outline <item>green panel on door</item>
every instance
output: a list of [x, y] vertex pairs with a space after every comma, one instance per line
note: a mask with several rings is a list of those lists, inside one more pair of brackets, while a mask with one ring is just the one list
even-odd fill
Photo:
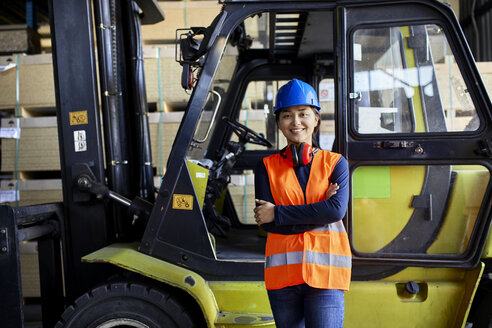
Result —
[[353, 176], [353, 198], [391, 198], [391, 191], [390, 166], [376, 166], [372, 167], [366, 166], [368, 167], [360, 167], [355, 170]]

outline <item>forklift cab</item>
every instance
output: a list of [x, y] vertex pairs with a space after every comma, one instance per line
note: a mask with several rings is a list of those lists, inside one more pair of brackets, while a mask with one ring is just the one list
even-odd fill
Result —
[[[263, 243], [260, 236], [249, 244], [241, 239], [258, 233], [252, 217], [253, 201], [245, 208], [230, 196], [231, 174], [247, 184], [251, 171], [263, 157], [279, 151], [286, 144], [276, 127], [272, 109], [276, 92], [285, 81], [297, 78], [312, 84], [320, 93], [323, 124], [318, 137], [322, 148], [339, 152], [349, 160], [351, 171], [351, 199], [346, 221], [356, 259], [362, 259], [364, 270], [358, 270], [356, 260], [354, 277], [372, 278], [375, 270], [386, 272], [395, 265], [419, 264], [464, 267], [476, 265], [485, 240], [472, 238], [483, 228], [488, 229], [488, 219], [483, 214], [490, 173], [482, 145], [487, 136], [490, 102], [455, 25], [449, 23], [454, 18], [449, 8], [434, 3], [361, 5], [356, 3], [345, 6], [330, 2], [313, 4], [293, 2], [268, 4], [268, 10], [253, 2], [247, 4], [231, 1], [226, 3], [224, 10], [209, 28], [213, 30], [206, 46], [209, 50], [193, 64], [197, 81], [172, 151], [157, 203], [166, 205], [159, 214], [154, 210], [140, 250], [170, 260], [174, 252], [154, 251], [161, 247], [179, 246], [215, 260], [261, 260]], [[172, 196], [187, 184], [194, 186], [188, 192], [196, 202], [197, 213], [182, 211], [173, 206]], [[221, 249], [223, 242], [241, 244], [233, 254]], [[179, 231], [186, 226], [191, 241], [189, 246]], [[366, 263], [379, 263], [384, 270], [366, 269]], [[190, 230], [196, 230], [196, 236], [216, 235], [197, 242]], [[158, 222], [161, 226], [153, 234], [149, 228]], [[183, 217], [183, 227], [176, 223], [176, 216]], [[208, 178], [208, 184], [198, 182], [199, 176]], [[167, 237], [158, 239], [159, 229]], [[391, 8], [392, 16], [382, 14]], [[205, 173], [195, 173], [196, 167]], [[466, 188], [474, 188], [470, 195]]]
[[[490, 223], [492, 106], [452, 9], [437, 1], [243, 1], [225, 0], [220, 14], [207, 29], [195, 28], [179, 39], [178, 61], [183, 65], [182, 85], [192, 92], [169, 157], [167, 168], [141, 239], [132, 244], [113, 244], [85, 256], [82, 261], [111, 263], [122, 269], [153, 280], [190, 314], [197, 326], [219, 327], [274, 326], [263, 282], [264, 248], [266, 239], [254, 222], [253, 170], [261, 159], [282, 149], [287, 144], [276, 128], [273, 108], [277, 90], [290, 79], [297, 78], [314, 86], [320, 99], [322, 123], [318, 137], [321, 148], [340, 153], [348, 160], [350, 171], [350, 201], [344, 221], [352, 247], [353, 265], [351, 290], [347, 293], [345, 327], [373, 326], [394, 328], [403, 322], [410, 327], [460, 327], [465, 324], [474, 295], [491, 252]], [[93, 299], [95, 308], [98, 295], [108, 294], [112, 289], [108, 287], [84, 297], [62, 320], [64, 327], [90, 309], [89, 300]], [[126, 295], [135, 295], [129, 285], [114, 285]], [[243, 190], [242, 197], [234, 197], [234, 188]]]

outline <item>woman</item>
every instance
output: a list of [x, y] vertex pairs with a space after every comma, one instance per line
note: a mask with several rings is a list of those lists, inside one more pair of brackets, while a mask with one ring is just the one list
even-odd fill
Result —
[[342, 327], [344, 316], [344, 291], [349, 289], [351, 273], [351, 252], [346, 232], [341, 219], [345, 216], [348, 200], [348, 165], [346, 160], [339, 154], [321, 150], [313, 142], [313, 136], [318, 132], [320, 124], [319, 103], [314, 89], [307, 83], [294, 79], [279, 89], [274, 110], [278, 127], [287, 140], [288, 146], [276, 154], [265, 158], [258, 163], [255, 174], [256, 207], [254, 208], [256, 223], [268, 232], [265, 254], [265, 283], [277, 328], [310, 327]]

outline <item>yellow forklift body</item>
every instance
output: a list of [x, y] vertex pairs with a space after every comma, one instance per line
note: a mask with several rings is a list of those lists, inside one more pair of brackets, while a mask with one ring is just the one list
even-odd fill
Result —
[[[346, 295], [346, 313], [344, 327], [434, 327], [464, 327], [471, 306], [471, 302], [478, 286], [484, 266], [483, 262], [475, 268], [470, 270], [454, 269], [408, 268], [395, 275], [376, 281], [352, 281], [350, 290]], [[415, 281], [419, 287], [419, 293], [412, 295], [405, 291], [405, 284], [410, 281]]]
[[[346, 294], [346, 310], [345, 327], [369, 327], [373, 325], [379, 327], [423, 327], [424, 322], [426, 327], [464, 327], [474, 294], [483, 271], [484, 265], [483, 263], [471, 270], [458, 269], [408, 268], [395, 275], [376, 281], [358, 281], [352, 282], [350, 291]], [[136, 244], [114, 244], [87, 255], [82, 260], [88, 262], [102, 262], [109, 263], [181, 289], [191, 295], [202, 309], [208, 327], [275, 327], [263, 282], [229, 281], [207, 281], [198, 274], [186, 269], [138, 252]], [[410, 281], [415, 281], [419, 287], [419, 292], [414, 295], [405, 292], [405, 284]], [[440, 313], [436, 313], [436, 309], [440, 309]], [[384, 321], [379, 320], [384, 317]]]
[[191, 177], [199, 205], [202, 209], [203, 205], [206, 191], [207, 180], [208, 181], [209, 170], [194, 163], [188, 160], [186, 163]]
[[[197, 273], [138, 252], [138, 243], [130, 244], [114, 244], [101, 249], [86, 256], [82, 260], [89, 263], [100, 262], [110, 263], [125, 269], [181, 289], [193, 297], [201, 309], [208, 327], [263, 327], [274, 326], [270, 308], [264, 284], [263, 282], [221, 281], [208, 282]], [[244, 306], [247, 299], [248, 306]]]

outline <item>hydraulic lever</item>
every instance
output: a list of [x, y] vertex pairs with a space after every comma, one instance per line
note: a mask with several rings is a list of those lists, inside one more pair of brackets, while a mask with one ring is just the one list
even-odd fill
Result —
[[99, 199], [106, 197], [119, 203], [129, 208], [130, 213], [133, 214], [134, 221], [138, 218], [142, 218], [149, 219], [153, 206], [153, 204], [137, 196], [132, 200], [129, 199], [117, 193], [112, 191], [105, 185], [95, 180], [90, 173], [83, 173], [76, 177], [75, 183], [79, 190], [88, 192], [95, 195]]

